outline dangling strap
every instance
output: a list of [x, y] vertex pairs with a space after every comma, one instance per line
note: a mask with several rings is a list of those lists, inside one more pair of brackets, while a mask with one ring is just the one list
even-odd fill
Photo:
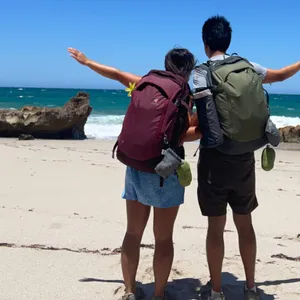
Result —
[[118, 139], [114, 145], [112, 152], [112, 157], [114, 160], [115, 156], [115, 152], [118, 146]]
[[193, 114], [193, 112], [191, 108], [185, 101], [181, 100], [181, 102], [180, 102], [182, 106], [184, 106], [191, 115]]
[[164, 178], [162, 177], [160, 177], [160, 187], [163, 187], [164, 182]]
[[266, 95], [267, 104], [269, 105], [269, 94], [266, 89], [263, 88], [264, 91]]
[[196, 150], [193, 156], [193, 157], [197, 157], [196, 156], [200, 148], [200, 145], [199, 145]]

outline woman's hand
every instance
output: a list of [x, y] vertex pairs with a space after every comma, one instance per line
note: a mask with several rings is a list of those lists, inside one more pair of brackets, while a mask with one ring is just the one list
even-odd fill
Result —
[[89, 60], [86, 56], [85, 54], [74, 48], [69, 47], [68, 49], [68, 53], [69, 52], [71, 57], [73, 58], [78, 62], [83, 65], [87, 65], [87, 64]]
[[86, 55], [74, 48], [68, 48], [68, 52], [69, 52], [71, 57], [73, 58], [81, 64], [86, 66], [88, 67], [99, 74], [107, 78], [118, 81], [127, 87], [129, 87], [131, 82], [131, 84], [135, 83], [137, 84], [141, 79], [141, 77], [127, 72], [123, 72], [115, 68], [109, 66], [103, 65], [92, 60], [87, 58]]

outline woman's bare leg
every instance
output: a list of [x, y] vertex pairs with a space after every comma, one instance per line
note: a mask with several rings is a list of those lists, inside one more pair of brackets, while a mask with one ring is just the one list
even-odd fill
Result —
[[155, 280], [155, 292], [154, 296], [163, 296], [165, 287], [167, 283], [170, 273], [173, 261], [174, 252], [173, 243], [173, 230], [179, 207], [180, 206], [168, 208], [154, 208], [154, 225], [155, 247], [155, 252], [154, 256], [153, 265]]
[[127, 214], [127, 230], [122, 244], [121, 261], [126, 293], [136, 293], [136, 275], [139, 261], [140, 251], [140, 246], [141, 240], [149, 217], [151, 206], [146, 206], [136, 201], [130, 200], [126, 200]]

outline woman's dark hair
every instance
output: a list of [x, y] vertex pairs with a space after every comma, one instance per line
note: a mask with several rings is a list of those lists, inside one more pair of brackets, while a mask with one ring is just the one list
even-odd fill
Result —
[[174, 73], [175, 74], [180, 75], [188, 81], [191, 74], [191, 73], [195, 67], [196, 63], [194, 56], [189, 50], [182, 48], [176, 48], [171, 50], [166, 54], [165, 59], [165, 67], [166, 71], [169, 71]]

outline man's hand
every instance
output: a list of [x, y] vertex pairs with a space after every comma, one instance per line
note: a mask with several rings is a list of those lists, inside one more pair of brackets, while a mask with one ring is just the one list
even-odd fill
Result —
[[81, 52], [74, 48], [70, 48], [72, 47], [68, 48], [68, 52], [69, 52], [71, 57], [72, 57], [81, 64], [84, 65], [86, 65], [89, 60], [88, 59], [85, 54]]

